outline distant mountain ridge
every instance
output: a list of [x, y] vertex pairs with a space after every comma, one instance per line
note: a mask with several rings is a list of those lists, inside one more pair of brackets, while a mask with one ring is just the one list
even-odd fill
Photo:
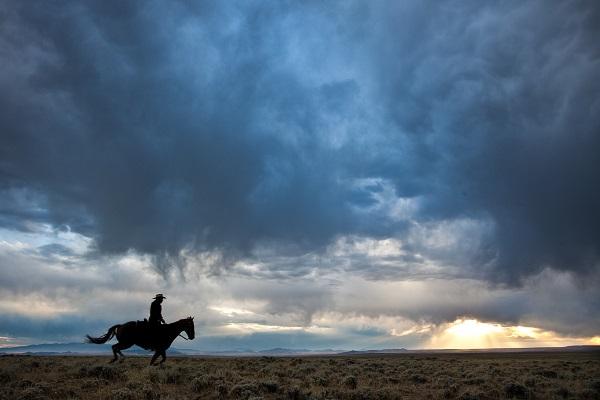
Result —
[[[567, 352], [590, 351], [600, 351], [600, 345], [578, 345], [576, 346], [556, 347], [472, 349], [444, 349], [410, 350], [404, 348], [394, 349], [354, 350], [349, 351], [329, 349], [317, 350], [277, 348], [260, 350], [242, 349], [237, 349], [222, 351], [208, 351], [204, 350], [171, 348], [167, 354], [181, 356], [291, 356], [314, 355], [340, 355], [344, 356], [361, 355], [425, 354], [438, 353], [512, 353], [535, 352]], [[49, 343], [0, 348], [0, 355], [19, 354], [46, 355], [107, 355], [112, 354], [111, 344], [100, 345], [84, 343]], [[130, 355], [151, 355], [153, 352], [134, 347], [123, 352]]]
[[[5, 354], [24, 354], [47, 355], [105, 355], [112, 354], [111, 344], [100, 344], [102, 345], [83, 343], [49, 343], [47, 344], [37, 344], [0, 348], [0, 355]], [[206, 355], [223, 356], [267, 356], [325, 354], [338, 354], [343, 350], [319, 350], [297, 349], [275, 348], [255, 351], [250, 349], [240, 349], [221, 351], [206, 351], [194, 349], [180, 349], [172, 347], [166, 352], [171, 355], [194, 356]], [[124, 351], [125, 354], [136, 355], [150, 355], [154, 353], [135, 346]]]
[[590, 351], [600, 351], [600, 345], [573, 345], [575, 346], [553, 347], [541, 347], [519, 348], [499, 348], [477, 349], [434, 349], [408, 350], [403, 348], [399, 349], [367, 350], [355, 350], [338, 353], [340, 355], [352, 355], [375, 354], [420, 354], [443, 353], [513, 353], [536, 352], [567, 352]]
[[[25, 353], [30, 354], [72, 354], [99, 355], [112, 354], [112, 349], [110, 344], [104, 344], [100, 345], [84, 343], [50, 343], [48, 344], [38, 344], [0, 348], [0, 354], [21, 354]], [[152, 354], [152, 352], [136, 347], [132, 347], [131, 349], [127, 350], [129, 354]], [[177, 349], [171, 348], [168, 352], [174, 355], [180, 354]]]

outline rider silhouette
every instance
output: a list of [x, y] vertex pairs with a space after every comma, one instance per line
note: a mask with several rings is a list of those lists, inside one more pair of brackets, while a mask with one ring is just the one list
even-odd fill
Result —
[[156, 327], [166, 323], [162, 316], [162, 310], [161, 303], [166, 297], [163, 296], [163, 294], [157, 294], [154, 298], [154, 300], [151, 304], [149, 322], [152, 327]]

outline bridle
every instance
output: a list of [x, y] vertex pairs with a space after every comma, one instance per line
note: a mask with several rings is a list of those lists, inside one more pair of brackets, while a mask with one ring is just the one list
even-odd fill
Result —
[[[193, 340], [188, 338], [190, 337], [187, 337], [183, 336], [181, 332], [177, 335], [180, 337], [186, 340]], [[185, 333], [185, 328], [184, 331]], [[186, 334], [187, 336], [187, 333]]]

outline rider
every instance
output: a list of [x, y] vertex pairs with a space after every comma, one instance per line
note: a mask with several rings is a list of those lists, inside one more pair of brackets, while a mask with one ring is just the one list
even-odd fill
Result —
[[159, 293], [154, 297], [154, 301], [151, 303], [150, 312], [149, 322], [152, 327], [156, 327], [166, 323], [162, 316], [162, 309], [161, 304], [166, 297]]

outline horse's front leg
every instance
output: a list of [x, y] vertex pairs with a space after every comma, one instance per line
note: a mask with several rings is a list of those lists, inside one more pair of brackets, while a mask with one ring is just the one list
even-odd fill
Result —
[[155, 360], [157, 359], [160, 354], [160, 352], [158, 351], [156, 351], [152, 358], [150, 362], [150, 365], [154, 365]]
[[159, 364], [162, 365], [163, 365], [163, 364], [166, 360], [166, 352], [167, 351], [163, 350], [162, 351], [160, 354], [162, 358], [162, 359]]

